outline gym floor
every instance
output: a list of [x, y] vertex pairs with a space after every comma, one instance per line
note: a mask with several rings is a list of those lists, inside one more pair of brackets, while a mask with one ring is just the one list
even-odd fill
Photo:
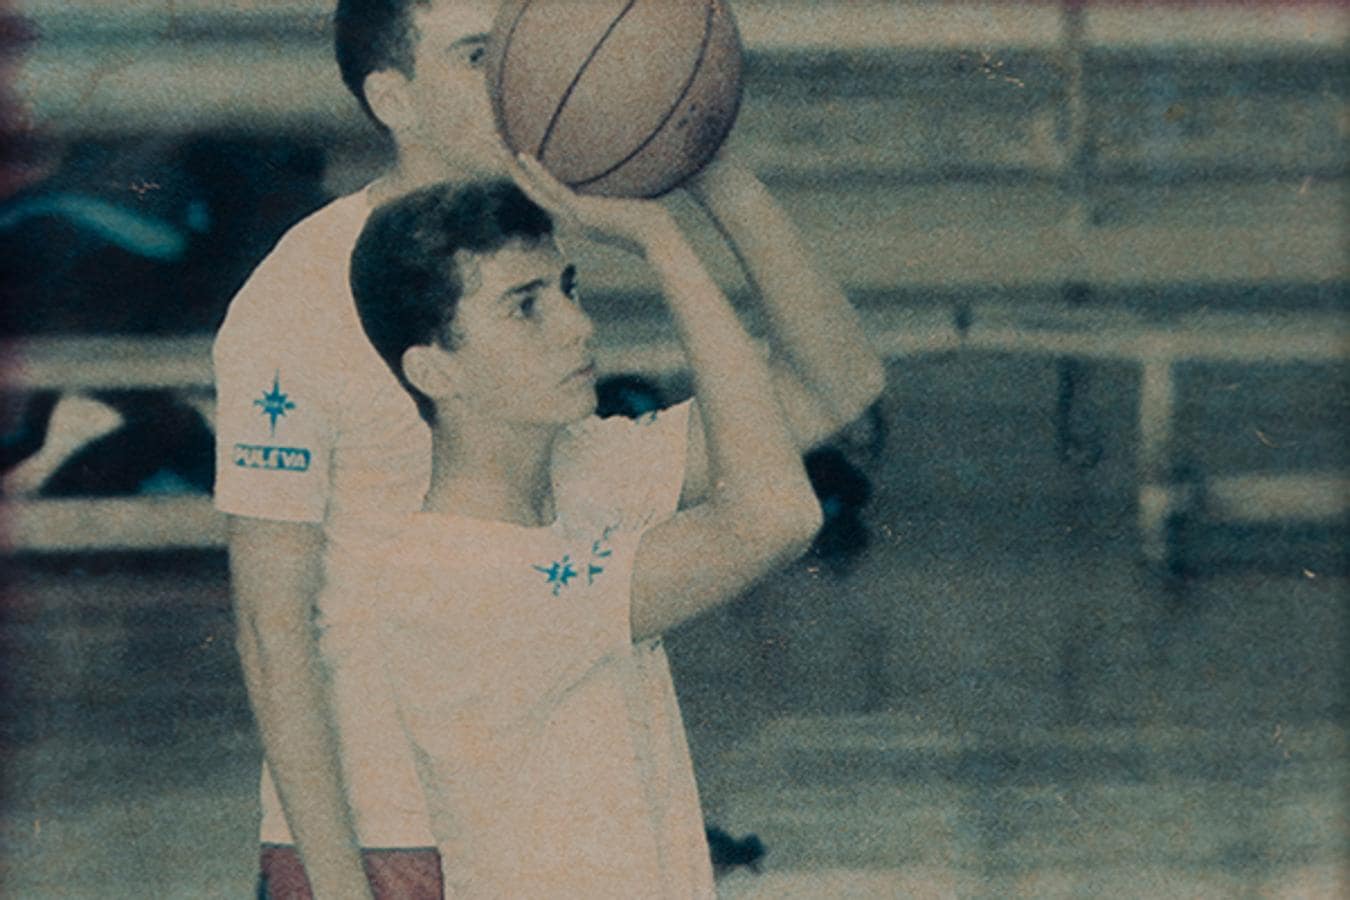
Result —
[[[1127, 556], [1099, 557], [1065, 597], [1064, 574], [1082, 561], [1053, 550], [1030, 560], [1013, 553], [952, 554], [943, 594], [973, 596], [1006, 610], [1010, 602], [1061, 595], [1082, 624], [1077, 675], [999, 672], [1009, 659], [975, 666], [953, 659], [947, 677], [931, 676], [902, 703], [874, 712], [833, 713], [816, 708], [826, 701], [806, 688], [815, 656], [746, 663], [778, 667], [788, 684], [757, 674], [714, 674], [688, 642], [715, 625], [754, 629], [753, 617], [701, 623], [671, 640], [709, 817], [732, 834], [757, 833], [769, 849], [762, 876], [736, 872], [723, 882], [726, 896], [1344, 897], [1349, 840], [1344, 789], [1344, 578], [1224, 576], [1200, 578], [1180, 597], [1150, 592]], [[15, 575], [26, 608], [71, 611], [156, 598], [156, 613], [128, 617], [129, 641], [121, 648], [63, 645], [51, 635], [11, 657], [19, 674], [36, 664], [28, 651], [65, 659], [67, 685], [85, 695], [81, 703], [57, 702], [58, 680], [49, 678], [18, 719], [28, 733], [9, 745], [3, 822], [4, 894], [18, 898], [247, 897], [250, 888], [259, 750], [231, 664], [222, 564], [210, 558], [138, 573], [24, 566]], [[936, 598], [920, 596], [927, 581], [917, 572], [897, 583], [930, 618]], [[994, 616], [976, 630], [992, 641], [1000, 630]], [[7, 632], [12, 648], [24, 627], [10, 623]], [[101, 668], [111, 656], [121, 656], [118, 673]], [[747, 604], [770, 602], [768, 585]]]

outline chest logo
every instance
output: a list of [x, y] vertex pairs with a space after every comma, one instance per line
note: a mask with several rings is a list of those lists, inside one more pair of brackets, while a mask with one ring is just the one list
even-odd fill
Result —
[[608, 542], [618, 525], [610, 525], [604, 529], [599, 538], [592, 542], [588, 559], [582, 569], [579, 560], [574, 562], [570, 554], [547, 565], [535, 565], [531, 568], [545, 576], [553, 596], [559, 596], [562, 590], [570, 586], [572, 581], [584, 575], [587, 585], [593, 584], [596, 577], [605, 571], [603, 564], [614, 553]]

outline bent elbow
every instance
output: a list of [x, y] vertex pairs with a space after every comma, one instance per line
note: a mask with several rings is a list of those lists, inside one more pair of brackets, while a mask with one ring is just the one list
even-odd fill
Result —
[[808, 551], [824, 525], [823, 508], [813, 492], [793, 517], [791, 540], [789, 550], [792, 558], [800, 557]]
[[773, 557], [782, 560], [795, 559], [803, 555], [810, 547], [824, 523], [823, 509], [808, 482], [803, 479], [803, 484], [795, 490], [789, 502], [776, 504], [772, 511], [766, 511], [761, 521], [772, 524], [772, 532], [769, 539], [773, 546]]
[[887, 385], [887, 376], [884, 364], [880, 358], [873, 356], [858, 382], [859, 406], [858, 415], [860, 415], [878, 401], [886, 389]]
[[885, 368], [880, 359], [873, 357], [862, 369], [852, 381], [849, 401], [845, 407], [838, 410], [841, 427], [850, 424], [863, 416], [881, 397], [887, 386], [887, 380]]
[[767, 564], [784, 562], [802, 555], [811, 545], [824, 523], [823, 510], [803, 467], [797, 464], [794, 471], [788, 468], [776, 477], [762, 478], [750, 491], [728, 491], [712, 499], [712, 506], [719, 508], [725, 533], [733, 536], [745, 557], [761, 560]]

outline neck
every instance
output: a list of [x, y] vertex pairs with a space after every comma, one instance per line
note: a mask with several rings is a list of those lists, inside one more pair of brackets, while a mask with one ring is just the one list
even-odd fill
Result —
[[431, 484], [423, 507], [426, 511], [503, 521], [528, 526], [548, 525], [556, 518], [551, 477], [552, 449], [561, 429], [553, 425], [526, 425], [479, 420], [463, 415], [450, 419], [439, 419], [433, 430], [433, 450]]
[[374, 183], [372, 192], [377, 205], [394, 199], [432, 184], [448, 181], [472, 181], [506, 176], [505, 162], [479, 158], [473, 154], [451, 157], [434, 151], [419, 142], [409, 141], [398, 143], [398, 159], [395, 166]]

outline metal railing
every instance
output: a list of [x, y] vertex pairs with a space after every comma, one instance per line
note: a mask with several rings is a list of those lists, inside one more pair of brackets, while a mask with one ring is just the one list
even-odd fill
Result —
[[[1173, 437], [1176, 426], [1177, 365], [1189, 361], [1265, 364], [1295, 362], [1346, 362], [1347, 319], [1334, 314], [1199, 313], [1162, 322], [1127, 312], [986, 303], [955, 309], [916, 310], [897, 307], [865, 310], [865, 326], [879, 352], [892, 359], [965, 351], [981, 351], [1044, 357], [1127, 362], [1136, 366], [1141, 380], [1137, 410], [1136, 487], [1140, 548], [1145, 560], [1161, 563], [1167, 558], [1166, 524], [1187, 502], [1189, 487], [1174, 481]], [[216, 546], [223, 542], [223, 525], [205, 497], [148, 497], [144, 498], [10, 499], [3, 513], [8, 546], [15, 551], [66, 551], [123, 548]], [[1, 351], [9, 362], [8, 389], [79, 391], [102, 387], [169, 388], [201, 393], [212, 390], [208, 339], [45, 338], [12, 343]], [[1296, 476], [1292, 495], [1270, 479], [1250, 476], [1225, 481], [1215, 492], [1236, 517], [1293, 516], [1325, 517], [1344, 509], [1333, 497], [1347, 498], [1346, 479], [1335, 472]], [[682, 351], [672, 341], [629, 343], [612, 339], [597, 348], [601, 371], [669, 375], [683, 369]]]
[[[1316, 162], [1318, 183], [1278, 160], [1259, 162], [1271, 171], [1226, 186], [1238, 214], [1195, 223], [1114, 222], [1104, 229], [1100, 193], [1105, 165], [1127, 173], [1140, 160], [1103, 145], [1093, 118], [1094, 87], [1085, 61], [1115, 54], [1166, 53], [1197, 60], [1291, 57], [1327, 58], [1344, 48], [1347, 12], [1336, 4], [1161, 6], [1102, 3], [929, 3], [882, 0], [736, 0], [734, 5], [754, 64], [771, 76], [738, 131], [753, 164], [795, 185], [783, 197], [827, 262], [847, 261], [843, 279], [850, 291], [885, 292], [925, 286], [980, 292], [982, 285], [1086, 285], [1128, 290], [1141, 284], [1338, 284], [1346, 281], [1340, 149]], [[294, 134], [319, 126], [324, 134], [351, 135], [365, 126], [334, 75], [324, 30], [330, 2], [296, 0], [232, 11], [208, 0], [138, 7], [141, 13], [108, 16], [106, 3], [30, 0], [25, 10], [42, 24], [43, 40], [30, 51], [19, 82], [37, 117], [63, 136], [132, 134], [147, 130], [242, 129]], [[991, 351], [1059, 359], [1125, 361], [1139, 371], [1137, 495], [1141, 552], [1151, 562], [1166, 559], [1166, 522], [1187, 503], [1188, 490], [1174, 481], [1178, 365], [1192, 359], [1252, 364], [1295, 361], [1342, 362], [1347, 359], [1347, 321], [1342, 314], [1202, 313], [1159, 320], [1125, 310], [977, 303], [957, 308], [866, 309], [868, 328], [880, 351], [892, 358], [955, 351]], [[1054, 209], [1053, 221], [995, 228], [978, 221], [921, 228], [893, 216], [866, 183], [871, 177], [905, 185], [907, 166], [923, 160], [899, 145], [907, 109], [930, 110], [934, 100], [887, 93], [889, 80], [904, 76], [906, 60], [954, 53], [969, 60], [971, 83], [1005, 89], [1008, 97], [1035, 94], [1002, 59], [1033, 56], [1047, 73], [1022, 135], [984, 142], [962, 165], [1012, 185], [1000, 203], [1032, 184], [1049, 193], [1011, 199]], [[79, 550], [116, 547], [213, 546], [222, 540], [222, 525], [202, 496], [137, 499], [6, 500], [5, 539], [13, 550]], [[211, 390], [208, 338], [45, 338], [17, 342], [5, 350], [9, 390], [165, 387], [202, 394]], [[1285, 492], [1260, 473], [1228, 480], [1211, 493], [1236, 516], [1328, 514], [1322, 496], [1347, 496], [1339, 473], [1313, 473]], [[639, 341], [618, 333], [599, 352], [606, 372], [670, 373], [684, 364], [675, 344]], [[834, 103], [823, 94], [806, 103], [813, 64], [841, 56], [884, 71], [870, 75], [878, 89]], [[631, 267], [605, 265], [599, 289], [611, 293], [645, 292], [651, 285]], [[955, 195], [920, 185], [905, 198], [939, 211]], [[1344, 109], [1344, 98], [1318, 91], [1309, 115]], [[862, 180], [825, 201], [819, 186], [835, 176]], [[1210, 197], [1203, 186], [1166, 189], [1172, 203], [1188, 189], [1193, 200]], [[1207, 143], [1186, 165], [1211, 165]], [[853, 121], [862, 137], [838, 143]], [[948, 177], [940, 168], [926, 173], [932, 185]], [[725, 282], [728, 266], [724, 257], [713, 269]], [[780, 132], [786, 120], [800, 124], [791, 135]], [[1135, 192], [1164, 190], [1146, 181]]]

